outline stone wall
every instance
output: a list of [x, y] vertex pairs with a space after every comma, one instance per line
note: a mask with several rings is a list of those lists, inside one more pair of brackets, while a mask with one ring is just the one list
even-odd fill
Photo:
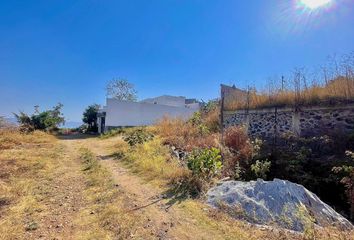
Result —
[[224, 112], [224, 127], [236, 125], [245, 125], [250, 135], [254, 137], [263, 137], [268, 138], [287, 133], [293, 133], [299, 136], [307, 137], [308, 136], [317, 136], [330, 133], [331, 132], [354, 133], [354, 105], [345, 105], [347, 106], [333, 107], [310, 107], [297, 109], [289, 108], [274, 108], [254, 110], [241, 110], [230, 112]]

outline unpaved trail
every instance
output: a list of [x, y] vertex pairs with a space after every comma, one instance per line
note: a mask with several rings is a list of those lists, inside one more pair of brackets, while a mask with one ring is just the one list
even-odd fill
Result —
[[85, 180], [81, 172], [81, 166], [78, 153], [74, 147], [65, 141], [61, 141], [60, 152], [56, 160], [58, 163], [54, 166], [55, 170], [46, 185], [43, 186], [43, 191], [46, 191], [46, 196], [43, 200], [46, 209], [46, 213], [38, 222], [39, 228], [35, 231], [27, 231], [25, 237], [32, 239], [73, 239], [74, 233], [77, 231], [78, 227], [75, 222], [78, 213], [85, 205], [85, 200], [82, 193], [85, 188], [84, 184]]
[[168, 200], [164, 198], [163, 190], [152, 187], [137, 176], [131, 173], [117, 161], [110, 157], [111, 153], [109, 149], [111, 140], [101, 141], [94, 138], [90, 139], [69, 139], [63, 140], [68, 147], [68, 149], [76, 149], [76, 151], [83, 147], [91, 150], [101, 161], [99, 162], [111, 172], [115, 183], [124, 193], [130, 207], [128, 211], [137, 212], [143, 220], [143, 225], [140, 227], [151, 235], [146, 238], [159, 239], [180, 239], [182, 233], [178, 233], [179, 237], [175, 236], [178, 234], [170, 233], [172, 229], [177, 225], [181, 225], [182, 222], [175, 210], [168, 205]]
[[[69, 147], [78, 149], [83, 147], [89, 149], [100, 159], [100, 163], [104, 166], [111, 172], [115, 183], [123, 192], [130, 208], [128, 211], [133, 211], [138, 214], [143, 223], [141, 227], [143, 234], [149, 233], [149, 236], [144, 235], [143, 239], [258, 239], [249, 226], [242, 225], [242, 229], [239, 236], [233, 231], [240, 228], [233, 222], [227, 227], [224, 220], [219, 222], [211, 219], [206, 215], [213, 213], [205, 205], [196, 203], [196, 201], [190, 200], [189, 204], [175, 204], [174, 199], [167, 197], [165, 191], [167, 190], [151, 184], [139, 176], [134, 174], [129, 170], [120, 162], [112, 157], [115, 142], [120, 137], [116, 137], [106, 140], [102, 140], [95, 138], [64, 140], [71, 146]], [[229, 229], [232, 229], [232, 234], [228, 235]]]

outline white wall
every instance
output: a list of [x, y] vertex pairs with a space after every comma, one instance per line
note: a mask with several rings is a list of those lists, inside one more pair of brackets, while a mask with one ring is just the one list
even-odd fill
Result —
[[107, 99], [106, 114], [106, 127], [129, 126], [137, 126], [150, 125], [155, 123], [165, 115], [172, 117], [181, 117], [185, 119], [191, 117], [194, 112], [198, 110], [197, 108], [192, 108], [178, 107], [139, 102], [121, 101], [113, 99]]
[[164, 95], [165, 96], [161, 96], [153, 98], [146, 99], [141, 101], [142, 102], [155, 104], [173, 106], [177, 107], [181, 107], [185, 106], [185, 97], [180, 97]]

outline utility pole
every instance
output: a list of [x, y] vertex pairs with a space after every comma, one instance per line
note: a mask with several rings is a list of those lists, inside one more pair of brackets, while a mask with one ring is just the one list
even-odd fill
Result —
[[282, 77], [281, 82], [282, 87], [282, 91], [284, 91], [285, 80], [283, 75]]

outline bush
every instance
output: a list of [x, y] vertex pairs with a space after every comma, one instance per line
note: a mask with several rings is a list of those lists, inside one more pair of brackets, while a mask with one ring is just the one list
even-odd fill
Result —
[[271, 164], [271, 162], [266, 160], [262, 161], [256, 160], [256, 163], [252, 164], [251, 167], [252, 172], [254, 173], [257, 178], [259, 178], [266, 179], [267, 175], [267, 174], [270, 170]]
[[[354, 218], [354, 166], [348, 165], [344, 165], [340, 167], [333, 167], [332, 171], [337, 174], [341, 173], [342, 174], [342, 178], [340, 182], [344, 185], [346, 189], [346, 193], [348, 198], [348, 202], [350, 203], [350, 219], [353, 220]], [[350, 151], [346, 151], [346, 155], [353, 160], [354, 160], [354, 153]]]
[[48, 110], [41, 112], [39, 112], [38, 107], [36, 107], [35, 112], [35, 113], [30, 116], [24, 113], [25, 112], [21, 112], [18, 114], [14, 114], [17, 120], [20, 124], [20, 127], [22, 131], [26, 132], [30, 132], [36, 130], [41, 130], [50, 131], [57, 130], [60, 124], [63, 124], [65, 121], [62, 112], [61, 112], [63, 105], [59, 103], [57, 106], [53, 107], [53, 109], [52, 110]]
[[142, 144], [145, 142], [152, 140], [154, 137], [154, 135], [146, 130], [141, 128], [142, 129], [135, 129], [127, 134], [124, 138], [124, 142], [125, 140], [130, 146], [134, 146], [138, 144]]
[[215, 148], [211, 148], [209, 149], [199, 149], [195, 150], [188, 156], [187, 160], [187, 164], [188, 168], [192, 171], [193, 175], [197, 176], [200, 178], [205, 179], [209, 179], [214, 177], [218, 174], [222, 167], [222, 164], [220, 150]]

